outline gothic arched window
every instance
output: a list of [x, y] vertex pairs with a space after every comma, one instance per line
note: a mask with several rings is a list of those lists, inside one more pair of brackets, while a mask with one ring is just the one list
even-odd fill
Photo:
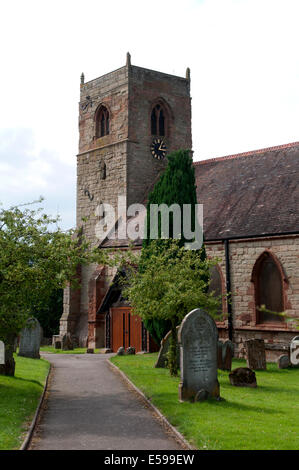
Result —
[[[213, 265], [210, 269], [210, 282], [208, 291], [209, 293], [214, 292], [215, 297], [219, 297], [222, 296], [222, 280], [220, 275], [219, 268], [215, 265]], [[223, 312], [223, 306], [221, 305], [218, 312], [217, 312], [220, 316]]]
[[[275, 323], [283, 321], [283, 317], [270, 312], [283, 312], [284, 308], [283, 287], [283, 280], [281, 268], [279, 267], [277, 262], [269, 252], [264, 252], [257, 261], [253, 273], [253, 279], [255, 290], [256, 318], [257, 323]], [[261, 310], [261, 306], [265, 306], [266, 311]]]
[[101, 106], [96, 113], [95, 122], [96, 120], [95, 126], [95, 130], [96, 138], [102, 137], [109, 134], [109, 112], [106, 107], [102, 106]]
[[151, 117], [151, 133], [152, 135], [161, 136], [165, 136], [165, 113], [161, 105], [157, 104], [152, 110]]

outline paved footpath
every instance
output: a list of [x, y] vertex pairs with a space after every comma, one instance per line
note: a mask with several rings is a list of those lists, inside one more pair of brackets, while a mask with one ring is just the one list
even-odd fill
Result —
[[44, 357], [51, 362], [53, 369], [46, 406], [36, 432], [30, 448], [34, 450], [79, 450], [83, 449], [126, 450], [169, 450], [182, 449], [172, 436], [166, 432], [152, 413], [135, 394], [127, 388], [120, 376], [111, 370], [107, 361], [107, 355], [97, 354], [83, 354], [79, 355], [63, 354], [43, 354]]

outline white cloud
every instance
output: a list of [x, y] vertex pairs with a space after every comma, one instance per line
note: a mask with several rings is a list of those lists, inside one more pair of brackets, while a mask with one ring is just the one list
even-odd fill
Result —
[[[50, 190], [53, 181], [61, 179], [60, 171], [67, 166], [73, 176], [75, 171], [78, 136], [77, 126], [80, 74], [84, 72], [87, 81], [124, 65], [126, 52], [130, 50], [133, 64], [183, 76], [188, 65], [191, 69], [191, 81], [193, 128], [193, 144], [196, 160], [276, 145], [298, 140], [299, 77], [298, 30], [299, 4], [297, 0], [158, 0], [148, 2], [137, 0], [112, 0], [105, 2], [98, 0], [54, 0], [41, 2], [37, 0], [11, 0], [2, 4], [0, 37], [1, 47], [0, 127], [12, 129], [31, 129], [34, 135], [29, 148], [28, 135], [18, 132], [18, 142], [14, 141], [14, 163], [8, 165], [17, 167], [14, 176], [7, 177], [7, 162], [2, 152], [1, 183], [11, 194], [11, 200], [15, 197], [15, 186], [19, 186], [20, 195], [25, 182], [29, 188], [34, 180], [40, 190]], [[67, 187], [63, 193], [63, 210], [74, 205], [75, 187]], [[26, 148], [30, 158], [23, 169], [23, 156]], [[4, 147], [13, 136], [5, 135]]]
[[63, 222], [62, 228], [70, 228], [75, 225], [75, 206], [74, 202], [75, 196], [75, 168], [59, 159], [56, 153], [50, 153], [46, 150], [36, 151], [33, 132], [29, 129], [18, 128], [16, 129], [5, 129], [0, 131], [0, 158], [1, 192], [0, 201], [4, 207], [8, 207], [12, 205], [17, 205], [37, 200], [42, 195], [45, 199], [42, 205], [48, 213], [54, 216], [60, 214]]

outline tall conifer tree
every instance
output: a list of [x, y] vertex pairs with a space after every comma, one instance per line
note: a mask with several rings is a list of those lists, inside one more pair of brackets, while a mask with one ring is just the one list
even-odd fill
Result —
[[[189, 150], [179, 150], [171, 153], [168, 157], [168, 164], [165, 170], [149, 195], [147, 207], [147, 232], [143, 242], [143, 248], [140, 263], [140, 270], [146, 269], [146, 262], [151, 253], [150, 224], [150, 205], [155, 204], [159, 205], [164, 203], [169, 207], [173, 204], [178, 204], [181, 209], [181, 238], [178, 246], [183, 246], [186, 241], [183, 235], [183, 204], [191, 204], [191, 230], [194, 231], [195, 225], [195, 214], [197, 199], [194, 169]], [[145, 326], [149, 331], [158, 344], [168, 331], [172, 328], [173, 336], [175, 335], [175, 343], [172, 347], [176, 347], [176, 325], [170, 323], [170, 321], [164, 321], [157, 319], [145, 321]], [[159, 243], [154, 243], [154, 250], [163, 250], [167, 245], [167, 240], [161, 238], [161, 218], [159, 213], [158, 226], [158, 235]], [[173, 238], [173, 221], [172, 214], [170, 211], [169, 226], [169, 237]], [[204, 246], [202, 249], [194, 252], [194, 256], [199, 256], [203, 261], [206, 257]]]

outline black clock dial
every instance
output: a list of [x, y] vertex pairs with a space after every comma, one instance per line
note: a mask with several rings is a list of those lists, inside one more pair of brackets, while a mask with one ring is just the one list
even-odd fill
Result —
[[159, 160], [164, 158], [167, 150], [166, 145], [162, 139], [158, 138], [154, 139], [151, 145], [151, 152], [154, 158], [159, 159]]

